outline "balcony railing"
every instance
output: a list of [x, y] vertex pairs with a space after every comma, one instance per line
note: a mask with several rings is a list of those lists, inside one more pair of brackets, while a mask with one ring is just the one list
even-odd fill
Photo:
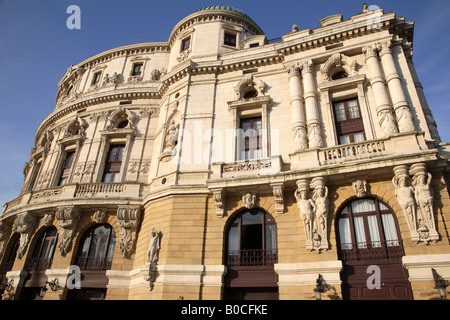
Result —
[[82, 197], [88, 195], [99, 193], [120, 193], [124, 191], [124, 184], [120, 183], [101, 183], [97, 184], [81, 184], [77, 186], [76, 190], [75, 197]]
[[404, 252], [403, 243], [397, 240], [391, 241], [383, 241], [367, 243], [347, 244], [341, 244], [339, 252], [339, 256], [341, 260], [345, 262], [364, 261], [376, 261], [383, 260], [400, 259], [404, 256]]
[[94, 258], [78, 257], [76, 263], [76, 265], [81, 269], [79, 270], [90, 271], [103, 271], [110, 270], [112, 265], [112, 258]]
[[27, 267], [27, 271], [40, 271], [48, 269], [50, 269], [53, 261], [53, 258], [47, 258], [43, 259], [39, 258], [34, 258], [30, 259]]
[[374, 141], [369, 141], [358, 143], [349, 144], [325, 149], [322, 150], [325, 162], [330, 163], [355, 159], [359, 159], [368, 158], [375, 156], [379, 156], [383, 154], [386, 150], [385, 141], [381, 140], [376, 140]]
[[231, 268], [242, 267], [263, 267], [272, 266], [278, 262], [278, 257], [276, 249], [270, 249], [264, 250], [245, 250], [227, 251], [227, 266]]

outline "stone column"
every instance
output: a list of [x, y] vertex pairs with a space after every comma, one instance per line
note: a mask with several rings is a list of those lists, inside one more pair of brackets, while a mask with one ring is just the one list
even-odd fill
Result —
[[323, 140], [322, 127], [320, 123], [320, 120], [317, 95], [315, 82], [313, 72], [313, 62], [311, 60], [305, 61], [302, 66], [302, 74], [303, 78], [304, 94], [306, 114], [308, 130], [309, 148], [319, 148], [323, 147]]
[[378, 58], [376, 45], [363, 48], [363, 51], [365, 55], [366, 64], [368, 68], [370, 82], [373, 92], [377, 109], [377, 115], [379, 120], [379, 124], [383, 131], [383, 136], [388, 136], [392, 134], [398, 133], [395, 117], [389, 99], [381, 67]]
[[379, 55], [381, 59], [382, 65], [388, 86], [399, 129], [400, 132], [408, 132], [415, 131], [415, 127], [413, 119], [403, 88], [400, 76], [395, 65], [391, 49], [391, 41], [386, 41], [388, 42], [382, 43]]
[[286, 68], [289, 75], [290, 91], [290, 103], [291, 107], [292, 127], [292, 135], [295, 148], [296, 151], [301, 150], [307, 149], [308, 147], [307, 135], [305, 117], [305, 112], [303, 103], [301, 95], [301, 91], [300, 72], [296, 65], [292, 65]]

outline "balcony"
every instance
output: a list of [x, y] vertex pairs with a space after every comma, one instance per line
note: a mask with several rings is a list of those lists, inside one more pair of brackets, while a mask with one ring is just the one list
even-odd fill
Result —
[[76, 265], [83, 271], [88, 271], [101, 272], [112, 269], [111, 268], [112, 262], [112, 257], [100, 258], [96, 258], [78, 257], [76, 261]]
[[400, 259], [405, 255], [403, 245], [401, 241], [396, 240], [394, 241], [382, 241], [367, 243], [357, 243], [356, 245], [350, 244], [341, 244], [339, 251], [339, 259], [345, 262], [366, 261], [372, 261], [389, 260]]
[[63, 206], [68, 202], [72, 205], [76, 204], [76, 200], [84, 201], [88, 198], [90, 200], [103, 200], [106, 198], [117, 201], [134, 199], [141, 200], [143, 184], [130, 182], [128, 183], [104, 183], [82, 184], [69, 184], [59, 187], [49, 188], [25, 193], [9, 202], [4, 205], [2, 215], [8, 216], [10, 214], [14, 214], [26, 205], [30, 211], [34, 207], [39, 207], [45, 204], [54, 203], [58, 206]]
[[259, 249], [256, 250], [242, 250], [228, 251], [226, 256], [227, 260], [226, 265], [231, 269], [246, 267], [256, 268], [263, 267], [273, 267], [278, 261], [277, 249], [265, 249], [267, 250]]

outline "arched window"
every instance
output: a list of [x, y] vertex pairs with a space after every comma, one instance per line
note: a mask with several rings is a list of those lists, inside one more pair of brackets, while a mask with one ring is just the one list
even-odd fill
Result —
[[345, 261], [386, 259], [393, 258], [398, 258], [404, 255], [402, 243], [397, 224], [393, 211], [377, 199], [358, 199], [350, 202], [343, 207], [338, 215], [337, 224], [340, 258]]
[[259, 209], [245, 210], [240, 213], [232, 220], [228, 226], [227, 237], [227, 266], [232, 268], [239, 267], [271, 266], [277, 262], [277, 232], [275, 220], [270, 215]]
[[99, 225], [96, 225], [87, 230], [80, 242], [76, 264], [80, 267], [81, 270], [96, 271], [105, 271], [110, 269], [114, 252], [116, 237], [114, 229], [108, 224], [103, 224]]
[[30, 260], [28, 266], [28, 271], [31, 271], [45, 270], [50, 268], [52, 263], [56, 245], [58, 236], [57, 230], [55, 227], [51, 227], [46, 229], [40, 237], [34, 249], [33, 256]]

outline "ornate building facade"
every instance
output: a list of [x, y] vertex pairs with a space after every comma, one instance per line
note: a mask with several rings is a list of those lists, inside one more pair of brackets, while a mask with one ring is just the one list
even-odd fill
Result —
[[450, 279], [450, 250], [448, 228], [450, 201], [447, 180], [449, 145], [441, 141], [412, 60], [414, 24], [383, 10], [371, 11], [367, 6], [346, 21], [341, 14], [320, 19], [320, 27], [312, 30], [293, 25], [292, 30], [279, 39], [268, 41], [263, 31], [246, 13], [230, 7], [217, 6], [203, 8], [184, 18], [173, 29], [167, 42], [149, 42], [111, 49], [70, 67], [58, 86], [55, 109], [39, 126], [30, 158], [23, 168], [24, 182], [20, 195], [5, 205], [0, 220], [1, 289], [4, 299], [272, 299], [314, 299], [318, 278], [326, 281], [323, 299], [430, 299], [438, 297], [434, 278]]

